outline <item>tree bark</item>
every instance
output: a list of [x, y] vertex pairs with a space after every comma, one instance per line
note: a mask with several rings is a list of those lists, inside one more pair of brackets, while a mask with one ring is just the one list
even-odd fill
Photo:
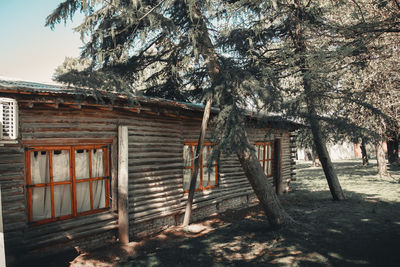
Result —
[[382, 141], [380, 141], [376, 143], [376, 152], [377, 164], [378, 174], [381, 178], [390, 176], [388, 172], [386, 162], [384, 148], [384, 142]]
[[365, 138], [362, 138], [361, 141], [360, 149], [361, 149], [362, 156], [362, 160], [363, 166], [367, 166], [369, 164], [368, 159], [368, 157], [366, 149], [366, 145]]
[[304, 36], [304, 30], [305, 8], [299, 0], [295, 0], [294, 2], [295, 12], [294, 12], [296, 19], [292, 22], [296, 23], [295, 28], [291, 33], [296, 50], [296, 52], [299, 56], [297, 63], [301, 73], [301, 77], [305, 95], [309, 118], [308, 119], [312, 131], [314, 144], [321, 164], [323, 168], [332, 196], [334, 200], [343, 200], [345, 197], [329, 155], [324, 138], [322, 136], [320, 124], [317, 117], [317, 113], [314, 100], [314, 96], [312, 83], [312, 79], [310, 76], [308, 63], [306, 62], [305, 57], [307, 50], [306, 40]]
[[184, 219], [182, 225], [183, 227], [187, 227], [189, 225], [192, 211], [192, 205], [195, 191], [196, 181], [199, 170], [200, 160], [200, 156], [202, 152], [205, 136], [210, 115], [212, 103], [212, 96], [210, 96], [207, 101], [204, 111], [203, 116], [201, 128], [198, 140], [198, 144], [196, 148], [194, 160], [194, 168], [193, 172], [191, 176], [190, 185], [188, 194], [188, 198], [186, 204]]
[[[292, 218], [287, 214], [280, 203], [280, 202], [271, 183], [267, 178], [256, 156], [254, 151], [248, 147], [244, 149], [235, 151], [240, 162], [245, 174], [253, 189], [256, 195], [260, 202], [261, 207], [263, 208], [267, 216], [267, 218], [271, 226], [276, 228], [293, 222]], [[245, 141], [248, 145], [249, 142], [247, 137]]]
[[319, 159], [324, 171], [325, 176], [329, 186], [330, 191], [334, 200], [344, 200], [345, 197], [336, 173], [330, 158], [330, 156], [327, 150], [326, 144], [323, 138], [320, 130], [320, 126], [318, 120], [314, 118], [315, 114], [312, 112], [310, 112], [310, 123], [313, 135], [313, 139], [315, 146]]
[[387, 146], [388, 160], [390, 164], [392, 164], [398, 162], [399, 158], [398, 153], [399, 147], [399, 143], [398, 134], [395, 132], [393, 132], [389, 138], [387, 140]]
[[[261, 205], [265, 211], [269, 222], [274, 227], [278, 227], [293, 221], [287, 213], [286, 213], [281, 205], [273, 187], [268, 181], [260, 164], [253, 151], [249, 147], [249, 140], [244, 140], [247, 144], [248, 148], [244, 150], [238, 150], [236, 153], [247, 177], [255, 192], [259, 200]], [[221, 69], [218, 56], [210, 38], [206, 24], [200, 9], [199, 3], [194, 4], [196, 5], [186, 7], [191, 8], [187, 14], [192, 14], [192, 24], [196, 32], [194, 36], [199, 54], [202, 56], [206, 65], [206, 70], [214, 87], [219, 83]], [[243, 128], [242, 131], [246, 132]]]

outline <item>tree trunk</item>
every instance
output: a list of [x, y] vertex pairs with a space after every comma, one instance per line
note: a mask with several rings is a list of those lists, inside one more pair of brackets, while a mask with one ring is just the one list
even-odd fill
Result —
[[366, 149], [366, 145], [365, 138], [362, 138], [361, 141], [361, 145], [360, 147], [362, 155], [362, 160], [363, 166], [367, 166], [369, 164], [368, 159], [368, 157]]
[[390, 176], [388, 172], [386, 162], [384, 148], [384, 143], [383, 141], [379, 141], [376, 145], [376, 153], [377, 163], [378, 175], [381, 177], [386, 177]]
[[398, 134], [395, 132], [391, 134], [387, 141], [387, 146], [388, 160], [390, 164], [392, 164], [398, 162], [399, 158], [398, 156], [399, 144]]
[[310, 69], [306, 61], [307, 47], [306, 40], [304, 36], [304, 31], [305, 7], [300, 0], [295, 0], [294, 5], [296, 9], [294, 13], [296, 17], [295, 24], [295, 30], [291, 32], [293, 42], [296, 49], [296, 53], [300, 56], [297, 62], [301, 72], [301, 77], [304, 89], [309, 118], [308, 118], [312, 131], [314, 144], [321, 164], [323, 168], [332, 196], [334, 200], [343, 200], [345, 197], [340, 184], [332, 163], [327, 149], [325, 141], [322, 136], [320, 124], [317, 117], [317, 113], [315, 105], [315, 98], [312, 83], [312, 77], [308, 70]]
[[[248, 148], [243, 151], [239, 150], [236, 153], [249, 181], [253, 188], [261, 204], [265, 211], [269, 221], [272, 226], [277, 227], [292, 221], [289, 215], [285, 212], [278, 199], [274, 189], [267, 179], [258, 160], [253, 151]], [[219, 63], [219, 59], [208, 33], [208, 29], [200, 9], [199, 2], [195, 3], [197, 4], [187, 6], [188, 10], [188, 14], [192, 14], [191, 18], [194, 31], [194, 37], [199, 54], [202, 56], [206, 65], [206, 71], [210, 78], [212, 85], [215, 86], [219, 84], [221, 68]]]
[[[254, 151], [248, 147], [245, 149], [236, 151], [237, 156], [240, 162], [245, 174], [253, 189], [256, 195], [259, 200], [261, 205], [265, 212], [268, 220], [271, 226], [276, 227], [280, 227], [286, 224], [293, 222], [292, 218], [287, 214], [281, 205], [273, 187], [271, 183], [267, 178], [256, 156]], [[244, 140], [248, 145], [249, 141]]]
[[334, 200], [344, 200], [345, 197], [335, 170], [331, 161], [330, 156], [327, 149], [326, 144], [321, 132], [321, 127], [317, 117], [317, 113], [315, 107], [313, 94], [312, 90], [311, 81], [308, 74], [306, 73], [305, 62], [302, 68], [302, 76], [304, 89], [306, 97], [306, 101], [309, 117], [309, 121], [311, 128], [315, 149], [319, 158], [319, 160], [323, 168], [325, 176], [329, 186], [332, 196]]
[[319, 122], [314, 118], [310, 117], [310, 122], [313, 135], [313, 139], [315, 146], [319, 159], [324, 171], [325, 176], [329, 186], [330, 191], [334, 200], [344, 200], [345, 198], [344, 194], [332, 163], [320, 130]]
[[189, 190], [186, 205], [184, 218], [182, 226], [185, 227], [189, 226], [192, 210], [192, 205], [195, 191], [196, 181], [199, 170], [200, 161], [200, 157], [202, 150], [208, 123], [210, 115], [212, 103], [212, 96], [210, 96], [207, 101], [204, 111], [203, 116], [201, 128], [198, 140], [198, 144], [196, 148], [194, 160], [194, 169], [191, 177]]

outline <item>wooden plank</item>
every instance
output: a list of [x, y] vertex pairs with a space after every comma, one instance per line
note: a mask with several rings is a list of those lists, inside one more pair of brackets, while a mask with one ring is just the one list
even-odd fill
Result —
[[115, 138], [114, 139], [111, 146], [111, 197], [111, 207], [113, 211], [119, 210], [118, 209], [118, 178], [117, 180], [118, 174], [118, 167], [117, 169], [118, 163], [118, 140], [119, 139]]
[[6, 266], [5, 248], [4, 239], [3, 223], [2, 214], [2, 205], [1, 190], [1, 186], [0, 188], [0, 266]]
[[128, 181], [128, 130], [127, 126], [119, 126], [118, 131], [118, 188], [118, 200], [119, 234], [120, 243], [125, 244], [129, 243], [129, 204]]

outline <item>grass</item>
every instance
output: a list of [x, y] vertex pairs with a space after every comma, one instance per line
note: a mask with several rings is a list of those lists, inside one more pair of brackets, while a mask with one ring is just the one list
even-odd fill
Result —
[[[308, 162], [297, 162], [297, 180], [291, 183], [292, 191], [280, 198], [285, 208], [297, 223], [278, 230], [269, 227], [265, 214], [258, 206], [241, 210], [232, 210], [193, 225], [195, 231], [187, 233], [175, 228], [170, 229], [157, 236], [135, 244], [131, 244], [130, 248], [125, 248], [125, 252], [100, 251], [96, 252], [102, 256], [102, 261], [96, 260], [96, 253], [82, 255], [74, 261], [78, 264], [86, 264], [94, 261], [97, 265], [147, 266], [297, 266], [399, 266], [400, 260], [399, 246], [400, 238], [400, 174], [398, 169], [391, 169], [392, 178], [382, 179], [376, 176], [376, 162], [372, 161], [368, 167], [363, 167], [358, 159], [334, 162], [343, 189], [347, 200], [339, 202], [333, 201], [321, 168], [312, 167]], [[108, 258], [103, 255], [108, 254]]]

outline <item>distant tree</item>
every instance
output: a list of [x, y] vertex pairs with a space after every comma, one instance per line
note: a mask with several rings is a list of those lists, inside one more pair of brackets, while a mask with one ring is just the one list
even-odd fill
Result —
[[357, 5], [357, 11], [354, 15], [362, 18], [361, 22], [352, 26], [346, 35], [353, 35], [362, 37], [365, 43], [364, 52], [357, 55], [359, 66], [352, 68], [352, 73], [341, 80], [342, 87], [347, 88], [348, 92], [343, 99], [342, 112], [352, 119], [354, 123], [365, 129], [363, 136], [375, 143], [378, 165], [378, 176], [389, 176], [387, 170], [383, 142], [388, 139], [388, 157], [390, 162], [396, 161], [396, 137], [399, 133], [400, 120], [398, 115], [400, 108], [399, 98], [400, 94], [398, 67], [400, 63], [400, 53], [398, 47], [400, 28], [400, 9], [397, 1], [354, 1]]

